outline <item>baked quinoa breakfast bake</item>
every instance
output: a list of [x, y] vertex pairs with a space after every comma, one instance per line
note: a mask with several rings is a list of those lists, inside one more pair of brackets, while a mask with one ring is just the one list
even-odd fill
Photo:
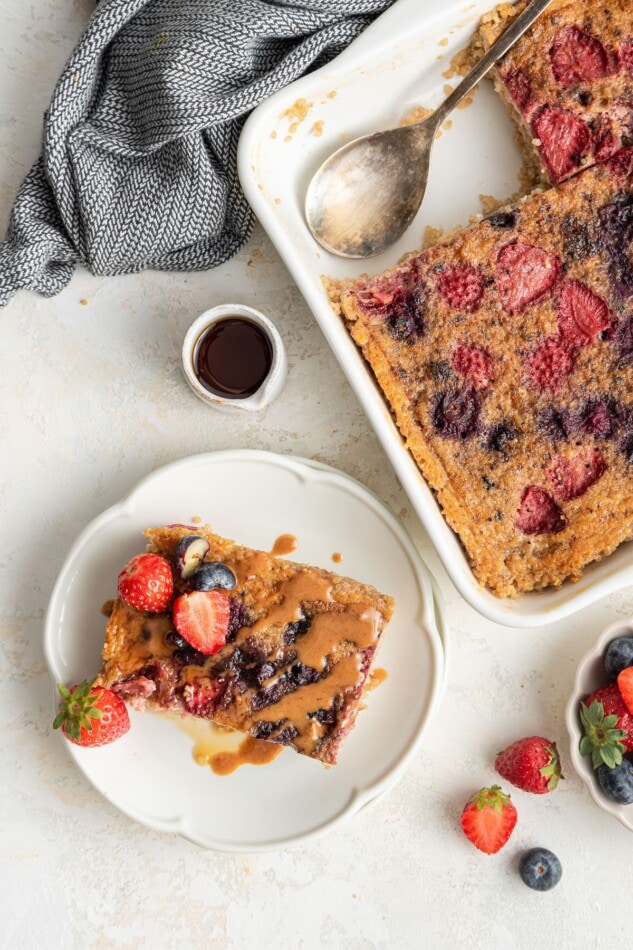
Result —
[[412, 257], [383, 275], [330, 286], [330, 294], [383, 390], [405, 442], [436, 495], [446, 518], [463, 543], [478, 581], [502, 597], [577, 579], [587, 563], [606, 555], [633, 535], [633, 149], [624, 149], [608, 161], [568, 180], [558, 187], [522, 200], [516, 207], [498, 211], [444, 243]]
[[[381, 633], [394, 612], [394, 601], [371, 587], [345, 577], [246, 548], [213, 534], [208, 527], [172, 526], [148, 529], [149, 553], [133, 559], [119, 577], [119, 597], [112, 603], [103, 652], [103, 672], [97, 681], [137, 707], [174, 711], [211, 720], [218, 725], [283, 745], [328, 764], [335, 764], [341, 743], [353, 727]], [[157, 584], [166, 583], [159, 600], [134, 597], [134, 575], [140, 560], [154, 558]]]

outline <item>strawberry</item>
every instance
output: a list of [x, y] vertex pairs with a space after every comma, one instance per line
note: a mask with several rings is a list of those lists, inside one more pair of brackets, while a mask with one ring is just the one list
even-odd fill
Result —
[[574, 345], [581, 346], [589, 344], [602, 332], [610, 328], [612, 322], [608, 305], [585, 284], [576, 280], [568, 280], [561, 285], [558, 306], [558, 314], [561, 337]]
[[74, 744], [84, 747], [98, 747], [114, 741], [126, 733], [130, 727], [128, 711], [122, 699], [113, 691], [94, 685], [94, 680], [81, 682], [82, 683], [69, 689], [60, 683], [57, 687], [61, 697], [58, 713], [53, 723], [53, 729], [61, 728], [65, 736]]
[[498, 755], [495, 761], [496, 771], [505, 779], [522, 790], [536, 794], [543, 794], [555, 789], [562, 775], [556, 744], [542, 737], [533, 736], [516, 741]]
[[524, 114], [532, 100], [532, 89], [530, 79], [523, 69], [513, 68], [503, 72], [502, 78], [510, 97], [520, 112]]
[[177, 631], [193, 648], [206, 655], [214, 655], [225, 645], [230, 619], [230, 601], [225, 591], [213, 590], [211, 591], [193, 591], [183, 594], [175, 600], [173, 607], [173, 621]]
[[625, 69], [626, 69], [633, 75], [633, 38], [629, 38], [624, 41], [620, 50], [620, 60]]
[[517, 812], [508, 795], [502, 792], [500, 786], [494, 785], [489, 788], [484, 788], [475, 794], [464, 807], [461, 817], [461, 825], [465, 835], [479, 850], [487, 854], [497, 853], [507, 842], [517, 822]]
[[554, 500], [543, 488], [536, 486], [528, 486], [523, 491], [518, 512], [515, 521], [516, 528], [525, 534], [536, 535], [548, 533], [557, 533], [563, 529], [565, 522], [560, 509]]
[[592, 131], [593, 147], [596, 161], [602, 163], [613, 157], [621, 145], [620, 137], [614, 133], [612, 123], [610, 118], [603, 114], [596, 119], [592, 124]]
[[473, 312], [477, 309], [484, 292], [484, 281], [480, 270], [475, 266], [464, 263], [455, 263], [448, 266], [442, 270], [437, 279], [437, 288], [440, 295], [448, 305], [454, 309]]
[[494, 361], [490, 353], [483, 347], [476, 344], [460, 341], [455, 346], [451, 359], [451, 364], [454, 371], [465, 379], [476, 389], [486, 389], [494, 379]]
[[545, 389], [553, 392], [557, 390], [565, 378], [572, 372], [574, 364], [574, 350], [572, 345], [566, 340], [560, 337], [551, 337], [529, 353], [525, 359], [524, 366], [526, 378], [539, 390]]
[[550, 59], [554, 76], [560, 84], [568, 86], [603, 78], [611, 73], [611, 63], [609, 55], [599, 39], [576, 25], [562, 27], [557, 33], [550, 51]]
[[612, 768], [622, 762], [622, 753], [633, 751], [633, 719], [626, 706], [616, 683], [611, 683], [595, 691], [582, 702], [580, 715], [585, 734], [580, 745], [581, 754], [591, 754], [594, 769], [603, 763]]
[[573, 457], [559, 456], [553, 462], [548, 473], [548, 477], [553, 488], [554, 495], [561, 500], [565, 501], [580, 497], [594, 484], [600, 479], [606, 470], [606, 463], [601, 452], [590, 447], [586, 447]]
[[173, 593], [173, 577], [169, 562], [164, 558], [156, 554], [147, 553], [133, 557], [118, 576], [118, 593], [121, 600], [133, 607], [140, 610], [156, 613], [165, 611], [169, 604]]
[[617, 684], [624, 703], [629, 713], [633, 715], [633, 667], [628, 667], [621, 671], [617, 678]]
[[613, 158], [608, 161], [607, 166], [610, 172], [617, 178], [627, 178], [633, 174], [633, 147], [626, 147], [617, 152]]
[[495, 280], [503, 307], [512, 314], [519, 313], [552, 289], [561, 276], [561, 262], [556, 256], [536, 246], [518, 241], [513, 241], [503, 246], [497, 256], [495, 266]]
[[551, 179], [555, 182], [560, 181], [572, 171], [580, 166], [582, 159], [590, 148], [592, 139], [590, 130], [584, 120], [570, 111], [555, 106], [547, 105], [538, 113], [533, 123], [533, 131], [540, 144], [541, 157], [550, 174]]

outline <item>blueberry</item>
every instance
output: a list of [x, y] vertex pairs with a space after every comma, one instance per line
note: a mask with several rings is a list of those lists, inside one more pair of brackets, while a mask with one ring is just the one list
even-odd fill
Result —
[[625, 433], [618, 443], [618, 447], [629, 464], [633, 465], [633, 430]]
[[219, 588], [227, 590], [231, 590], [235, 588], [237, 582], [234, 574], [227, 565], [220, 562], [207, 562], [199, 566], [189, 578], [189, 584], [194, 590], [201, 591], [208, 591]]
[[175, 548], [173, 554], [174, 563], [179, 574], [182, 579], [189, 579], [195, 570], [202, 562], [209, 549], [209, 543], [205, 538], [198, 536], [185, 536], [180, 541]]
[[542, 891], [550, 890], [558, 884], [562, 875], [562, 866], [557, 856], [547, 849], [538, 847], [531, 849], [522, 856], [519, 866], [519, 872], [524, 883], [529, 887], [535, 890]]
[[476, 391], [472, 387], [463, 389], [453, 389], [437, 394], [431, 405], [431, 420], [435, 429], [441, 436], [458, 440], [463, 440], [472, 436], [477, 432], [480, 409], [480, 401]]
[[423, 295], [418, 291], [408, 292], [400, 289], [395, 295], [389, 312], [387, 316], [387, 328], [391, 336], [396, 340], [410, 342], [424, 333], [425, 327], [426, 301]]
[[576, 428], [581, 433], [601, 439], [611, 439], [616, 435], [625, 417], [622, 407], [612, 398], [608, 396], [592, 398], [586, 401], [576, 421]]
[[511, 442], [515, 441], [518, 437], [518, 431], [510, 424], [501, 422], [495, 425], [487, 432], [486, 436], [485, 445], [488, 450], [499, 453], [504, 459], [508, 459], [508, 449]]
[[560, 442], [568, 440], [573, 428], [570, 414], [568, 410], [563, 409], [550, 405], [540, 412], [538, 419], [538, 427], [542, 434], [552, 442]]
[[616, 678], [623, 669], [633, 666], [633, 636], [621, 636], [611, 641], [606, 649], [604, 657], [604, 663], [605, 669], [609, 676]]
[[633, 763], [624, 758], [621, 763], [614, 768], [610, 768], [605, 764], [600, 765], [596, 771], [597, 778], [603, 791], [607, 797], [619, 804], [633, 804]]
[[566, 257], [575, 260], [584, 260], [596, 254], [598, 250], [596, 243], [591, 233], [585, 223], [572, 215], [568, 215], [563, 219], [562, 230]]
[[613, 343], [614, 342], [620, 365], [629, 365], [633, 364], [633, 315], [630, 315], [619, 322], [615, 331]]
[[497, 211], [487, 216], [485, 219], [487, 221], [494, 227], [502, 229], [509, 229], [515, 227], [518, 221], [518, 215], [516, 211]]
[[633, 297], [633, 264], [630, 256], [631, 246], [633, 242], [633, 195], [622, 191], [614, 198], [613, 202], [605, 206], [600, 210], [599, 215], [602, 242], [609, 256], [609, 274], [616, 293], [623, 298]]

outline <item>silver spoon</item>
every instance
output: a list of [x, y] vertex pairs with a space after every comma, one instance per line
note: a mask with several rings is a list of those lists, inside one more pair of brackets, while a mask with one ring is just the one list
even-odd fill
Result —
[[345, 145], [327, 159], [312, 178], [306, 194], [305, 213], [309, 229], [318, 243], [328, 251], [346, 258], [365, 258], [377, 255], [397, 241], [409, 226], [419, 209], [426, 191], [431, 151], [438, 130], [455, 107], [489, 71], [549, 5], [553, 0], [533, 0], [496, 41], [480, 61], [430, 117], [418, 123], [367, 135]]

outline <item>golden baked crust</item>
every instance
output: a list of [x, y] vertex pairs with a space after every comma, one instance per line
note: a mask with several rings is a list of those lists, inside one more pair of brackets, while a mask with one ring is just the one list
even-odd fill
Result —
[[379, 277], [330, 285], [330, 293], [384, 393], [407, 446], [437, 496], [447, 521], [462, 540], [477, 579], [501, 597], [577, 579], [586, 564], [608, 554], [633, 534], [633, 200], [631, 194], [632, 150], [625, 150], [610, 162], [592, 169], [460, 233], [453, 241], [430, 249]]
[[227, 644], [214, 656], [202, 656], [176, 634], [170, 613], [149, 614], [114, 600], [107, 627], [100, 684], [113, 689], [136, 706], [178, 710], [266, 740], [292, 746], [295, 750], [329, 764], [335, 763], [340, 743], [352, 727], [361, 705], [362, 693], [382, 631], [393, 614], [394, 600], [361, 583], [318, 568], [306, 566], [247, 548], [213, 534], [208, 526], [170, 526], [148, 529], [149, 549], [171, 560], [177, 543], [188, 534], [202, 536], [210, 543], [206, 561], [222, 561], [237, 577], [237, 587], [230, 592], [232, 617]]

